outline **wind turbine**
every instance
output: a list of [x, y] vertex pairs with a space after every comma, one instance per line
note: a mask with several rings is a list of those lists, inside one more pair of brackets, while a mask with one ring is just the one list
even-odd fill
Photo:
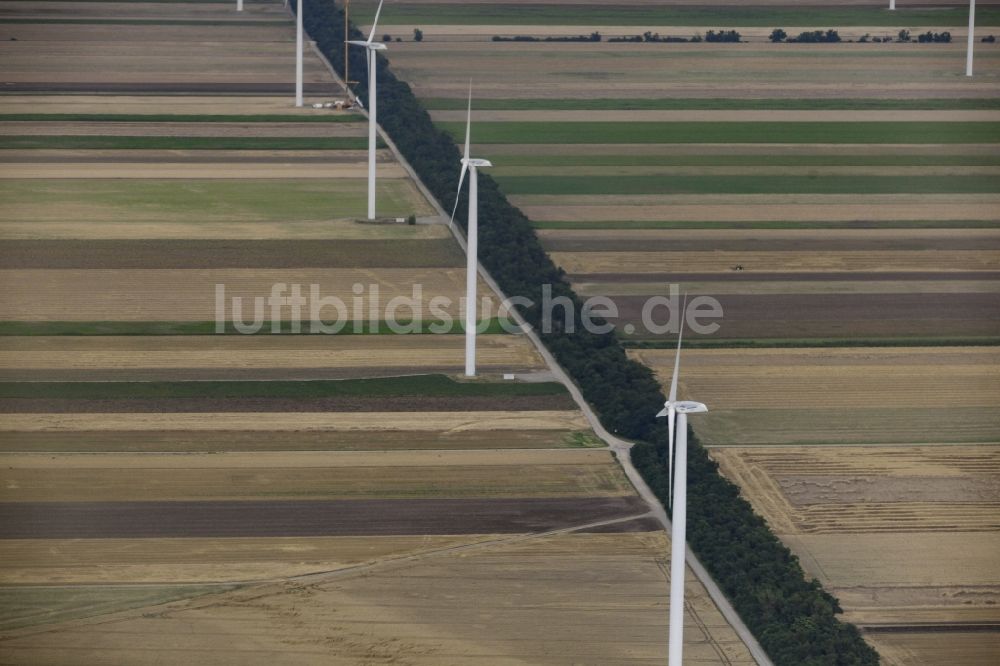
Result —
[[974, 43], [975, 21], [975, 0], [970, 0], [969, 19], [967, 50], [966, 77], [973, 77], [973, 57]]
[[368, 68], [368, 91], [369, 95], [368, 104], [369, 121], [368, 172], [368, 220], [375, 220], [376, 196], [376, 152], [377, 104], [377, 51], [387, 50], [385, 44], [373, 41], [375, 35], [383, 1], [380, 0], [369, 37], [366, 41], [348, 41], [349, 44], [363, 47], [367, 50]]
[[466, 344], [465, 375], [471, 377], [476, 375], [475, 362], [476, 346], [477, 302], [478, 230], [478, 169], [494, 166], [487, 160], [470, 158], [471, 117], [472, 91], [470, 82], [467, 123], [461, 173], [455, 203], [451, 217], [451, 223], [453, 224], [461, 190], [467, 170], [470, 174], [468, 219], [467, 232], [467, 280], [465, 330]]
[[296, 96], [295, 107], [301, 107], [304, 105], [303, 96], [303, 59], [304, 55], [303, 0], [298, 0], [296, 11], [297, 30], [296, 37]]
[[[669, 439], [668, 459], [672, 467], [670, 474], [676, 476], [672, 483], [671, 557], [668, 666], [682, 666], [683, 640], [686, 531], [687, 453], [688, 413], [707, 413], [707, 407], [702, 403], [676, 400], [684, 319], [683, 312], [674, 369], [668, 400], [656, 417], [668, 417]], [[676, 464], [673, 463], [676, 418]]]

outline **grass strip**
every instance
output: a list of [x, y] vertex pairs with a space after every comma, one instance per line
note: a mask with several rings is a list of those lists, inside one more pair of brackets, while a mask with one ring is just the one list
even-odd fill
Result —
[[[136, 150], [361, 150], [367, 148], [367, 138], [363, 137], [185, 137], [163, 136], [57, 136], [0, 136], [0, 149]], [[377, 147], [384, 148], [384, 142], [380, 139]]]
[[41, 122], [129, 122], [133, 123], [146, 122], [202, 123], [219, 122], [260, 123], [276, 122], [289, 123], [359, 123], [367, 121], [364, 116], [357, 114], [304, 115], [284, 114], [227, 115], [213, 114], [120, 114], [98, 113], [13, 113], [0, 115], [0, 121]]
[[556, 155], [548, 154], [503, 155], [490, 158], [498, 169], [513, 167], [545, 167], [562, 168], [579, 166], [600, 167], [700, 166], [713, 167], [769, 166], [774, 167], [810, 167], [848, 166], [871, 167], [936, 166], [1000, 166], [1000, 155], [926, 154], [921, 155], [903, 154], [891, 154], [891, 150], [887, 150], [887, 154], [876, 155], [860, 154], [855, 155], [843, 154], [784, 155], [776, 154], [734, 155], [716, 154], [694, 155], [641, 155], [619, 154]]
[[[476, 110], [513, 110], [520, 111], [543, 110], [605, 110], [609, 111], [646, 110], [991, 110], [1000, 109], [1000, 98], [910, 99], [763, 99], [693, 98], [630, 99], [612, 98], [569, 99], [475, 99]], [[459, 98], [426, 98], [421, 100], [427, 110], [465, 110], [467, 101]]]
[[[882, 144], [976, 144], [1000, 142], [1000, 122], [718, 122], [493, 122], [476, 123], [476, 143], [513, 144], [698, 144], [703, 143]], [[457, 140], [465, 131], [465, 122], [441, 122], [437, 125]]]
[[943, 220], [835, 221], [763, 221], [741, 222], [701, 221], [583, 221], [574, 220], [570, 221], [552, 221], [532, 222], [535, 229], [867, 229], [946, 228], [1000, 228], [1000, 220]]
[[0, 382], [0, 399], [103, 399], [108, 400], [190, 398], [252, 398], [257, 397], [276, 398], [391, 397], [421, 396], [438, 397], [547, 396], [564, 394], [568, 392], [562, 384], [555, 382], [523, 383], [459, 382], [444, 375], [434, 374], [397, 377], [343, 380], [283, 381], [96, 382]]
[[817, 176], [721, 176], [636, 175], [632, 176], [546, 176], [536, 177], [516, 176], [496, 177], [507, 195], [600, 195], [745, 194], [947, 194], [1000, 193], [1000, 179], [995, 176]]

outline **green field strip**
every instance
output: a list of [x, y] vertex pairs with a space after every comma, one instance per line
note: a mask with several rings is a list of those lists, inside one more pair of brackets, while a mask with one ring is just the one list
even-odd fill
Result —
[[[66, 221], [66, 206], [78, 206], [91, 212], [85, 219], [100, 217], [101, 221], [136, 222], [182, 220], [251, 222], [262, 221], [324, 220], [363, 215], [367, 198], [367, 183], [365, 179], [275, 179], [154, 180], [140, 179], [24, 179], [0, 181], [0, 216], [7, 222], [23, 220], [44, 225], [46, 220]], [[383, 179], [377, 184], [380, 214], [406, 216], [414, 209], [412, 182], [400, 179]]]
[[[217, 323], [213, 321], [196, 322], [166, 321], [135, 322], [129, 321], [97, 321], [91, 322], [69, 321], [0, 321], [0, 336], [126, 336], [247, 335], [237, 330], [231, 321], [223, 322], [224, 329], [222, 333], [217, 332]], [[313, 332], [309, 321], [300, 322], [300, 333], [292, 333], [291, 321], [281, 321], [278, 333], [273, 333], [270, 325], [251, 335], [399, 335], [384, 321], [359, 320], [356, 326], [353, 320], [336, 333]], [[406, 335], [433, 334], [464, 335], [464, 323], [454, 319], [446, 326], [440, 322], [424, 320], [419, 326], [419, 333], [406, 333]], [[478, 330], [480, 335], [497, 335], [516, 330], [516, 324], [493, 317]], [[396, 322], [397, 326], [410, 326], [410, 321], [401, 320]], [[322, 324], [328, 327], [338, 322], [329, 321]]]
[[[988, 99], [967, 98], [945, 99], [770, 99], [682, 98], [636, 99], [597, 98], [587, 99], [475, 99], [475, 110], [507, 110], [520, 111], [543, 110], [591, 110], [595, 111], [662, 110], [993, 110], [1000, 109], [1000, 98]], [[456, 110], [466, 110], [467, 100], [459, 98], [425, 98], [420, 101], [429, 111]]]
[[439, 374], [367, 379], [292, 381], [84, 382], [0, 382], [0, 399], [70, 399], [111, 400], [189, 398], [286, 398], [375, 397], [479, 397], [546, 396], [569, 394], [565, 386], [557, 382], [519, 383], [511, 382], [461, 382]]
[[490, 173], [501, 176], [507, 169], [513, 173], [516, 167], [544, 167], [561, 168], [582, 166], [611, 167], [699, 166], [712, 167], [740, 167], [745, 166], [800, 167], [854, 166], [861, 167], [944, 166], [1000, 166], [1000, 151], [995, 155], [903, 154], [895, 155], [887, 148], [887, 154], [875, 155], [816, 154], [812, 155], [792, 155], [770, 154], [746, 155], [670, 155], [599, 154], [583, 155], [541, 155], [533, 154], [492, 156], [491, 160], [497, 168]]
[[[1000, 142], [1000, 122], [764, 122], [478, 122], [475, 127], [475, 141], [480, 144], [688, 144], [713, 143], [874, 144], [979, 144]], [[438, 122], [438, 126], [457, 139], [464, 136], [465, 122]]]
[[[645, 6], [611, 3], [604, 5], [563, 5], [543, 4], [489, 5], [439, 4], [429, 3], [393, 6], [382, 14], [380, 21], [381, 26], [422, 24], [431, 25], [579, 25], [583, 26], [628, 25], [651, 27], [674, 26], [689, 26], [722, 28], [743, 27], [795, 27], [825, 29], [856, 25], [904, 28], [953, 26], [962, 28], [968, 24], [968, 7], [899, 8], [893, 13], [885, 7], [817, 7], [759, 6], [753, 7]], [[986, 6], [977, 9], [977, 26], [1000, 26], [1000, 8]], [[369, 25], [374, 17], [376, 3], [367, 3], [362, 7], [354, 8], [350, 17], [356, 25]]]
[[159, 123], [164, 122], [187, 123], [234, 122], [243, 123], [268, 123], [272, 122], [291, 123], [365, 123], [367, 118], [358, 114], [333, 114], [325, 115], [305, 114], [301, 115], [289, 114], [251, 114], [247, 115], [207, 114], [129, 114], [95, 113], [0, 113], [0, 121], [39, 122], [126, 122], [135, 123], [144, 122]]
[[995, 176], [792, 176], [649, 176], [636, 175], [630, 176], [509, 176], [496, 178], [507, 195], [564, 195], [727, 194], [941, 194], [1000, 193], [1000, 179]]
[[8, 630], [42, 624], [49, 624], [167, 603], [173, 601], [236, 589], [239, 585], [119, 585], [104, 584], [100, 585], [38, 586], [0, 586], [0, 630]]
[[609, 221], [580, 221], [576, 220], [556, 221], [532, 221], [532, 226], [537, 229], [620, 229], [624, 230], [659, 229], [856, 229], [957, 228], [1000, 228], [1000, 219], [995, 220], [900, 220], [878, 221], [776, 221], [732, 222], [708, 221], [637, 221], [631, 220]]
[[144, 19], [70, 18], [0, 18], [0, 25], [5, 24], [13, 25], [52, 24], [87, 25], [152, 25], [175, 26], [205, 26], [218, 27], [241, 26], [283, 26], [291, 23], [291, 19], [282, 17], [274, 18], [221, 20], [215, 19]]
[[[84, 150], [295, 150], [357, 150], [368, 149], [367, 137], [186, 137], [164, 136], [96, 136], [55, 135], [51, 136], [0, 136], [0, 149], [61, 149]], [[379, 138], [377, 147], [385, 148], [384, 142]]]

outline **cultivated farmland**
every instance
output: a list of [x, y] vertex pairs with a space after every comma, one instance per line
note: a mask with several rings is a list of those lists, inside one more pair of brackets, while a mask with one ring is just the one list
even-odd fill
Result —
[[[388, 219], [365, 224], [367, 122], [362, 114], [307, 106], [345, 98], [347, 93], [308, 44], [305, 61], [306, 109], [292, 106], [294, 23], [280, 2], [248, 0], [241, 16], [230, 3], [4, 3], [0, 23], [7, 86], [0, 98], [0, 292], [0, 453], [5, 469], [0, 509], [0, 645], [18, 663], [84, 662], [397, 663], [456, 664], [556, 663], [592, 658], [608, 664], [661, 662], [666, 648], [666, 544], [659, 525], [578, 407], [524, 335], [507, 332], [489, 308], [478, 348], [479, 378], [461, 379], [465, 342], [457, 325], [436, 336], [426, 323], [403, 335], [357, 300], [410, 297], [428, 319], [434, 297], [450, 299], [440, 310], [453, 319], [462, 314], [465, 258], [435, 206], [385, 144], [378, 147], [378, 211]], [[690, 663], [749, 665], [750, 653], [699, 582], [689, 575], [687, 647]], [[339, 297], [349, 311], [263, 305], [279, 284], [283, 298]], [[335, 317], [348, 324], [334, 336], [317, 334]], [[261, 318], [272, 319], [255, 335], [238, 334]], [[500, 300], [483, 281], [479, 296]], [[407, 324], [418, 313], [401, 308]]]
[[[997, 31], [996, 7], [979, 5], [974, 78], [964, 78], [967, 15], [964, 6], [902, 3], [894, 14], [875, 2], [786, 3], [638, 2], [467, 3], [409, 0], [383, 26], [403, 36], [420, 27], [425, 40], [400, 44], [390, 54], [394, 70], [415, 89], [439, 126], [461, 141], [467, 80], [474, 77], [474, 153], [495, 163], [491, 176], [533, 223], [544, 245], [582, 296], [610, 296], [618, 309], [618, 332], [665, 385], [670, 379], [676, 334], [654, 334], [640, 325], [648, 297], [668, 295], [671, 283], [693, 296], [714, 296], [726, 313], [712, 336], [685, 333], [692, 346], [682, 361], [681, 396], [707, 402], [711, 412], [692, 421], [700, 440], [801, 561], [832, 592], [889, 664], [981, 663], [996, 659], [996, 491], [991, 459], [1000, 440], [998, 360], [992, 346], [1000, 337], [996, 233], [1000, 51], [979, 39]], [[807, 30], [839, 30], [841, 44], [769, 43], [771, 29], [782, 27], [791, 37]], [[709, 30], [736, 29], [745, 43], [661, 43], [641, 35], [688, 39]], [[951, 44], [899, 42], [899, 30], [950, 32]], [[363, 2], [357, 14], [370, 17], [374, 3]], [[639, 43], [610, 40], [638, 35]]]

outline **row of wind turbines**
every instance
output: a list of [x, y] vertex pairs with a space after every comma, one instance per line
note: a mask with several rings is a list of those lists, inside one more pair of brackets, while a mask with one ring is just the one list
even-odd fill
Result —
[[[682, 309], [680, 331], [673, 375], [667, 401], [657, 417], [667, 416], [669, 436], [668, 464], [673, 511], [671, 523], [671, 562], [669, 616], [668, 666], [682, 666], [686, 559], [686, 534], [688, 414], [708, 412], [703, 403], [677, 400], [683, 326], [686, 307]], [[465, 374], [470, 377], [475, 376], [478, 256], [478, 170], [493, 166], [489, 160], [471, 157], [472, 85], [470, 81], [466, 129], [458, 188], [449, 224], [453, 225], [466, 175], [470, 176], [466, 240], [467, 246], [465, 330]], [[368, 39], [348, 43], [368, 49], [369, 87], [369, 218], [374, 219], [374, 190], [375, 186], [374, 155], [376, 116], [375, 60], [377, 51], [385, 49], [384, 43], [372, 43], [383, 4], [381, 0]]]
[[[668, 419], [668, 450], [667, 454], [669, 494], [673, 512], [671, 523], [671, 557], [668, 654], [668, 666], [682, 666], [686, 559], [687, 458], [688, 448], [688, 414], [704, 413], [709, 410], [703, 403], [677, 399], [685, 311], [682, 307], [681, 324], [669, 393], [663, 409], [655, 417]], [[458, 189], [450, 221], [453, 226], [466, 174], [469, 178], [467, 244], [465, 335], [465, 375], [475, 377], [478, 263], [478, 170], [493, 166], [488, 160], [471, 157], [472, 88], [470, 83], [466, 130]], [[386, 49], [385, 44], [374, 40], [384, 0], [380, 0], [368, 40], [349, 41], [350, 45], [366, 49], [369, 87], [368, 94], [369, 134], [368, 157], [368, 219], [374, 219], [376, 214], [377, 72], [377, 53]], [[303, 13], [302, 0], [297, 0], [296, 106], [303, 106], [302, 64], [303, 60]], [[966, 75], [972, 77], [975, 10], [975, 0], [970, 0], [969, 32]], [[890, 9], [895, 10], [895, 0], [890, 0]], [[242, 0], [238, 0], [238, 10], [242, 10]]]

